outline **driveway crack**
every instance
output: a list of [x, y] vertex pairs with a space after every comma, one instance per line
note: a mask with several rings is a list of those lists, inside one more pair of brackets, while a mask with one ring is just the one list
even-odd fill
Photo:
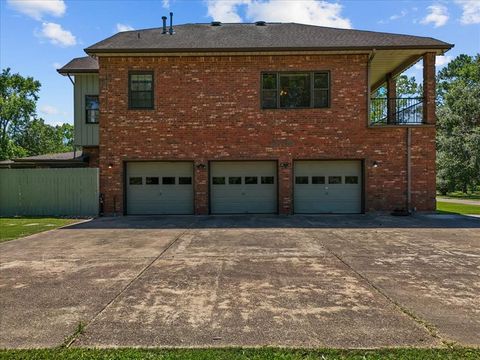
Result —
[[[137, 281], [148, 269], [170, 249], [179, 239], [185, 235], [191, 230], [193, 223], [191, 223], [187, 228], [179, 234], [151, 261], [130, 281], [96, 314], [83, 326], [83, 333], [87, 330], [90, 325], [104, 312], [121, 296], [131, 287], [133, 283]], [[68, 337], [67, 336], [68, 341], [62, 346], [66, 348], [71, 346], [78, 339], [80, 334], [77, 331]]]
[[[316, 237], [320, 242], [327, 252], [331, 254], [343, 264], [343, 265], [354, 273], [365, 282], [379, 294], [383, 297], [389, 302], [398, 310], [405, 315], [410, 318], [416, 323], [426, 330], [428, 334], [434, 338], [439, 340], [443, 344], [450, 348], [452, 342], [440, 336], [436, 327], [420, 317], [411, 310], [401, 304], [391, 297], [369, 279], [365, 275], [358, 271], [349, 264], [339, 255], [331, 249], [322, 241], [317, 237]], [[345, 239], [333, 231], [332, 230], [331, 234], [345, 242]]]

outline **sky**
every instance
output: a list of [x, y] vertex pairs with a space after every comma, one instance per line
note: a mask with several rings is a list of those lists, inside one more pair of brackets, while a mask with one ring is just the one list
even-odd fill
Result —
[[[301, 23], [334, 27], [397, 33], [433, 37], [456, 45], [443, 57], [437, 58], [437, 71], [458, 55], [463, 53], [473, 55], [480, 52], [480, 0], [437, 0], [431, 1], [357, 0], [194, 0], [48, 0], [0, 0], [0, 69], [11, 68], [12, 72], [35, 77], [42, 85], [36, 113], [50, 124], [73, 123], [73, 89], [69, 79], [60, 75], [55, 71], [74, 57], [86, 56], [83, 49], [119, 31], [157, 27], [161, 27], [163, 15], [174, 12], [174, 24], [209, 22], [213, 20], [228, 22], [252, 22], [257, 20]], [[408, 70], [407, 74], [421, 80], [421, 65], [416, 65]]]

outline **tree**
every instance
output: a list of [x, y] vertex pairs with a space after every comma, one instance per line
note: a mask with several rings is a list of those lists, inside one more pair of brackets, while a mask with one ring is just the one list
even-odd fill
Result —
[[[409, 77], [406, 75], [401, 75], [396, 78], [396, 87], [397, 97], [421, 97], [423, 92], [422, 85], [417, 83], [415, 77]], [[373, 97], [386, 97], [387, 93], [386, 84], [376, 90]]]
[[15, 144], [12, 144], [11, 138], [17, 134], [19, 134], [28, 123], [36, 115], [36, 103], [41, 84], [31, 77], [24, 77], [19, 74], [11, 74], [10, 68], [2, 70], [0, 77], [0, 160], [2, 160], [21, 155], [22, 153]]
[[27, 124], [23, 130], [14, 137], [14, 142], [26, 151], [26, 156], [71, 151], [73, 144], [73, 126], [69, 124], [65, 124], [54, 126], [46, 124], [43, 119], [34, 119]]
[[437, 100], [441, 103], [453, 84], [460, 82], [464, 84], [465, 87], [474, 86], [480, 82], [480, 54], [477, 54], [475, 57], [464, 54], [458, 56], [439, 72], [437, 76]]
[[439, 191], [444, 194], [450, 191], [459, 190], [466, 192], [474, 189], [480, 185], [480, 53], [474, 57], [462, 54], [455, 59], [439, 72], [437, 79], [438, 94], [437, 102], [437, 186]]

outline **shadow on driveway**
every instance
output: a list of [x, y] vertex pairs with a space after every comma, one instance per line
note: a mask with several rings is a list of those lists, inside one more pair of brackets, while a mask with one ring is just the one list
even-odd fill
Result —
[[298, 215], [290, 216], [268, 215], [226, 215], [192, 216], [165, 215], [161, 216], [135, 216], [101, 217], [89, 222], [80, 223], [67, 227], [67, 229], [177, 229], [181, 228], [192, 229], [225, 228], [266, 228], [330, 228], [335, 229], [339, 228], [348, 229], [399, 228], [438, 228], [480, 228], [480, 218], [459, 215], [439, 214], [417, 214], [413, 216], [399, 216], [372, 214], [364, 215]]

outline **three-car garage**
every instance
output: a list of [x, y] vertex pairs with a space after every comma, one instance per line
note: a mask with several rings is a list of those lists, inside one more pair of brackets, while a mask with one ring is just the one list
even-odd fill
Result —
[[[363, 185], [362, 160], [298, 160], [293, 162], [292, 183], [293, 212], [299, 214], [340, 213], [361, 213], [363, 209], [362, 203]], [[210, 161], [208, 167], [209, 213], [214, 214], [274, 214], [279, 212], [278, 162], [271, 160], [263, 161]], [[125, 186], [126, 214], [133, 215], [162, 214], [191, 214], [195, 213], [194, 178], [194, 164], [190, 161], [148, 161], [144, 162], [127, 162], [125, 170]]]

